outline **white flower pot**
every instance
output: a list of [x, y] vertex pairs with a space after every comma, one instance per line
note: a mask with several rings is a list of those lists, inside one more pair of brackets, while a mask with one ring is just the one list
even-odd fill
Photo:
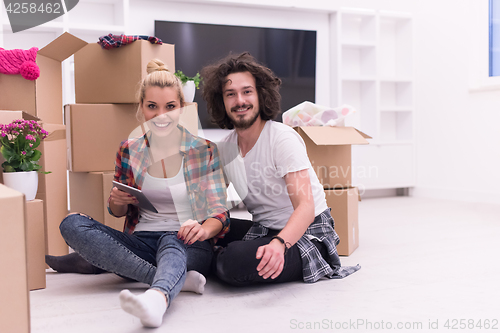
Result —
[[38, 187], [38, 171], [28, 171], [26, 172], [4, 172], [3, 177], [4, 185], [10, 188], [18, 191], [25, 194], [26, 200], [29, 201], [35, 199]]
[[183, 91], [185, 102], [190, 103], [194, 101], [194, 99], [196, 88], [194, 81], [187, 81], [183, 86]]

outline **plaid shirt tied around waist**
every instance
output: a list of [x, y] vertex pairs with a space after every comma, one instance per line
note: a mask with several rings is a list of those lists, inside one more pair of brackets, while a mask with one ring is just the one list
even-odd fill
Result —
[[[307, 283], [313, 283], [324, 277], [332, 279], [340, 279], [352, 274], [361, 268], [360, 265], [352, 266], [342, 266], [337, 252], [336, 247], [340, 241], [338, 236], [334, 229], [334, 221], [330, 213], [330, 209], [327, 209], [317, 216], [301, 238], [296, 243], [301, 254], [303, 270], [303, 280]], [[266, 236], [270, 230], [256, 221], [242, 240], [250, 240]], [[308, 235], [315, 237], [326, 246], [328, 253], [328, 258], [323, 258], [317, 247], [309, 239]]]
[[[194, 136], [181, 126], [177, 126], [181, 131], [181, 139], [180, 154], [184, 157], [183, 171], [187, 192], [195, 220], [202, 223], [209, 218], [214, 218], [220, 221], [223, 227], [220, 233], [214, 237], [221, 238], [229, 229], [229, 217], [226, 202], [226, 188], [217, 146], [212, 142]], [[136, 188], [141, 189], [148, 168], [152, 163], [152, 159], [149, 154], [149, 144], [147, 134], [140, 137], [125, 140], [121, 145], [116, 157], [114, 180]], [[124, 227], [124, 232], [132, 234], [139, 220], [139, 209], [133, 205], [129, 205]], [[109, 198], [108, 200], [108, 210], [111, 215], [115, 216], [109, 207]]]

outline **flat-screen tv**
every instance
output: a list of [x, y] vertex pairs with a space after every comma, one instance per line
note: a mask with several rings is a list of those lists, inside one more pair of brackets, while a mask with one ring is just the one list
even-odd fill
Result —
[[[281, 106], [282, 112], [304, 101], [315, 102], [316, 42], [316, 31], [223, 25], [162, 21], [155, 21], [155, 36], [170, 44], [175, 44], [175, 55], [176, 69], [181, 70], [188, 76], [193, 76], [205, 66], [221, 59], [231, 53], [237, 54], [247, 51], [259, 61], [271, 69], [283, 81], [280, 91], [282, 97]], [[218, 128], [210, 120], [205, 103], [201, 94], [201, 90], [197, 90], [194, 101], [198, 103], [199, 118], [202, 128]], [[281, 122], [281, 114], [277, 120]]]

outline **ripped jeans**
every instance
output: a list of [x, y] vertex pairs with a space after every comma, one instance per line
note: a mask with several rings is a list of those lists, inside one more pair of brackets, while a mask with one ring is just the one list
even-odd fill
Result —
[[100, 223], [87, 216], [79, 214], [70, 214], [60, 223], [60, 231], [67, 244], [91, 264], [104, 270], [141, 282], [148, 284], [153, 288], [166, 294], [168, 306], [181, 290], [184, 284], [187, 270], [195, 270], [206, 276], [209, 273], [213, 254], [212, 246], [208, 240], [187, 245], [177, 238], [177, 232], [152, 232], [146, 231], [136, 232], [131, 235], [114, 229]]

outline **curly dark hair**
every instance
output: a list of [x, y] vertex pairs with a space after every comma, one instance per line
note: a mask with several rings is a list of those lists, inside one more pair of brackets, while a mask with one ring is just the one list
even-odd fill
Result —
[[280, 108], [281, 96], [279, 92], [281, 81], [270, 69], [258, 63], [247, 51], [238, 55], [231, 54], [219, 61], [218, 63], [206, 66], [200, 71], [203, 78], [202, 93], [203, 97], [207, 103], [208, 112], [215, 123], [221, 128], [233, 129], [234, 125], [226, 112], [223, 99], [223, 87], [227, 81], [226, 77], [230, 74], [242, 72], [250, 72], [255, 79], [259, 102], [259, 109], [261, 120], [274, 120], [279, 114], [281, 110]]

